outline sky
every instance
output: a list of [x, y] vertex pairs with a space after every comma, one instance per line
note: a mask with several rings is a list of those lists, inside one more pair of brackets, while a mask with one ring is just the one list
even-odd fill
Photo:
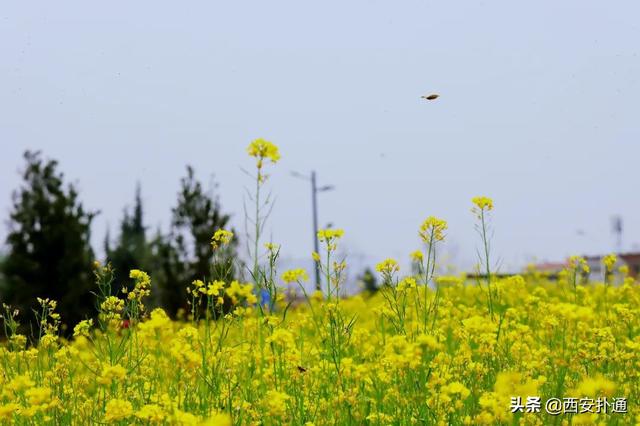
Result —
[[[107, 228], [115, 233], [124, 208], [132, 204], [136, 182], [140, 182], [149, 227], [166, 229], [186, 164], [192, 164], [202, 182], [215, 181], [223, 211], [230, 213], [236, 230], [244, 229], [243, 196], [251, 181], [242, 170], [254, 166], [245, 149], [251, 140], [262, 136], [278, 145], [283, 159], [269, 170], [268, 186], [276, 199], [266, 236], [282, 245], [284, 259], [308, 258], [312, 247], [310, 184], [290, 175], [317, 170], [320, 185], [332, 184], [336, 189], [319, 195], [320, 224], [346, 229], [341, 250], [358, 266], [395, 256], [406, 266], [409, 253], [421, 246], [417, 232], [421, 222], [431, 214], [449, 222], [443, 259], [465, 270], [475, 263], [479, 240], [470, 209], [472, 196], [485, 195], [494, 198], [492, 254], [501, 271], [516, 270], [531, 260], [561, 260], [568, 255], [605, 253], [615, 249], [610, 217], [620, 215], [624, 221], [623, 250], [640, 249], [640, 199], [637, 188], [637, 168], [640, 163], [640, 82], [640, 3], [574, 0], [524, 2], [348, 1], [276, 1], [219, 2], [116, 1], [8, 2], [0, 9], [0, 240], [6, 239], [12, 192], [19, 186], [24, 150], [41, 150], [45, 157], [58, 160], [67, 180], [78, 184], [85, 207], [101, 211], [93, 225], [93, 241], [98, 253]], [[440, 93], [440, 98], [429, 103], [419, 96]]]

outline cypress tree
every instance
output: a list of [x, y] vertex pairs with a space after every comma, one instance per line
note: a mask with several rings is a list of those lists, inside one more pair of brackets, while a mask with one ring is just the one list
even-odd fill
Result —
[[39, 152], [26, 151], [24, 155], [26, 166], [22, 174], [23, 185], [13, 193], [13, 201], [9, 224], [9, 233], [6, 240], [8, 252], [2, 266], [5, 282], [0, 295], [3, 302], [20, 310], [23, 324], [34, 320], [33, 311], [37, 306], [36, 297], [49, 298], [58, 301], [58, 311], [62, 316], [62, 322], [70, 329], [80, 320], [94, 314], [92, 290], [93, 282], [92, 265], [94, 257], [90, 244], [90, 225], [96, 213], [86, 211], [80, 201], [78, 192], [73, 184], [64, 185], [63, 174], [57, 171], [58, 163], [53, 160], [43, 160]]

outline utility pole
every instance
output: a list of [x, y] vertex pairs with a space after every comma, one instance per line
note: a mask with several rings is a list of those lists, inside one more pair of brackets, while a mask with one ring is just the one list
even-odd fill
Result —
[[[312, 170], [311, 175], [312, 197], [313, 232], [313, 238], [314, 252], [319, 253], [319, 243], [317, 235], [318, 233], [318, 223], [317, 200], [317, 193], [316, 176], [316, 172]], [[315, 278], [315, 282], [316, 290], [321, 290], [320, 279], [320, 271], [318, 263], [314, 261]]]
[[[312, 171], [310, 176], [305, 175], [297, 172], [291, 172], [292, 176], [305, 180], [311, 181], [312, 209], [313, 242], [314, 252], [319, 253], [319, 243], [317, 235], [318, 231], [318, 212], [317, 193], [322, 192], [329, 191], [335, 188], [331, 185], [327, 185], [320, 187], [317, 186], [317, 179], [316, 172]], [[320, 269], [318, 262], [314, 262], [315, 276], [315, 286], [316, 290], [321, 290]]]
[[620, 215], [616, 215], [611, 218], [612, 230], [616, 240], [616, 251], [621, 254], [622, 248], [623, 224], [623, 220]]

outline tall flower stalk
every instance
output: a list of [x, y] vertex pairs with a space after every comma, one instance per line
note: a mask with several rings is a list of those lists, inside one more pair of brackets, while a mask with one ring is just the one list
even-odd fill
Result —
[[429, 317], [432, 316], [432, 323], [434, 326], [437, 316], [437, 311], [439, 303], [440, 291], [439, 287], [436, 282], [436, 290], [434, 300], [430, 305], [428, 302], [428, 287], [434, 276], [436, 264], [436, 244], [444, 241], [447, 225], [446, 221], [430, 215], [422, 224], [420, 228], [419, 235], [426, 247], [426, 262], [421, 251], [419, 255], [415, 253], [411, 256], [418, 262], [419, 268], [419, 273], [423, 276], [424, 282], [424, 288], [423, 301], [418, 303], [422, 304], [423, 318], [423, 324], [426, 332]]
[[578, 281], [580, 276], [585, 277], [590, 271], [588, 264], [584, 258], [579, 256], [571, 256], [568, 261], [568, 270], [567, 272], [571, 281], [574, 297], [574, 303], [578, 305]]
[[[261, 198], [261, 190], [268, 177], [264, 172], [265, 162], [277, 163], [280, 159], [280, 155], [278, 147], [269, 141], [259, 138], [251, 142], [247, 149], [248, 154], [256, 159], [255, 192], [253, 198], [255, 209], [255, 216], [249, 220], [253, 222], [253, 233], [252, 237], [253, 247], [253, 252], [251, 253], [253, 264], [252, 273], [254, 281], [259, 290], [262, 286], [262, 281], [259, 270], [259, 250], [261, 234], [268, 214], [263, 214], [263, 210], [269, 206], [270, 200], [268, 195], [263, 202]], [[247, 228], [247, 235], [249, 233]]]
[[482, 196], [472, 198], [472, 202], [474, 205], [472, 211], [476, 216], [479, 222], [476, 228], [480, 235], [482, 240], [482, 253], [479, 255], [481, 264], [482, 264], [485, 270], [486, 282], [487, 290], [488, 308], [490, 316], [493, 320], [495, 297], [492, 285], [492, 276], [490, 264], [490, 245], [488, 233], [489, 229], [488, 220], [488, 215], [491, 210], [493, 210], [493, 199], [483, 196]]
[[617, 262], [617, 256], [614, 254], [610, 254], [603, 257], [603, 263], [605, 268], [604, 281], [604, 303], [605, 313], [608, 319], [609, 316], [608, 295], [608, 290], [611, 284], [613, 276], [613, 271], [614, 267]]
[[327, 300], [331, 301], [332, 297], [339, 298], [339, 289], [345, 264], [344, 262], [332, 262], [332, 255], [337, 251], [337, 242], [344, 234], [343, 229], [323, 229], [317, 232], [317, 237], [319, 241], [325, 244], [326, 253], [325, 262], [323, 265], [319, 253], [313, 253], [313, 258], [318, 264], [321, 271], [325, 277], [327, 288]]

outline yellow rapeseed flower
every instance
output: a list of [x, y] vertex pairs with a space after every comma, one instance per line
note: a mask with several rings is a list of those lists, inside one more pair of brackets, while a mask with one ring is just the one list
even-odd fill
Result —
[[491, 198], [484, 196], [480, 196], [472, 198], [472, 202], [477, 208], [481, 210], [485, 210], [489, 211], [493, 209], [493, 201]]
[[608, 379], [600, 375], [593, 377], [585, 377], [578, 385], [574, 391], [575, 394], [584, 397], [613, 396], [617, 387], [615, 383]]
[[127, 372], [125, 368], [120, 365], [105, 365], [100, 376], [97, 380], [98, 383], [108, 386], [112, 384], [114, 380], [119, 381], [123, 380], [126, 376]]
[[408, 289], [413, 289], [417, 288], [417, 282], [415, 278], [411, 277], [406, 277], [400, 281], [397, 286], [397, 290], [400, 291], [405, 291]]
[[390, 275], [401, 270], [396, 260], [389, 258], [381, 262], [376, 265], [376, 271], [383, 274]]
[[224, 413], [216, 413], [211, 416], [204, 422], [200, 426], [231, 426], [232, 424], [231, 419], [228, 414]]
[[285, 283], [289, 283], [301, 281], [308, 281], [309, 279], [307, 272], [301, 268], [293, 269], [288, 270], [283, 273], [281, 278]]
[[433, 216], [429, 216], [422, 224], [420, 228], [419, 234], [422, 240], [427, 244], [444, 240], [444, 232], [447, 228], [447, 223], [445, 220], [439, 219]]
[[12, 422], [10, 421], [14, 414], [15, 413], [20, 409], [20, 405], [19, 405], [15, 403], [9, 403], [4, 405], [0, 405], [0, 420], [7, 420], [7, 424], [11, 424]]
[[570, 270], [574, 270], [575, 271], [579, 269], [583, 272], [587, 274], [591, 271], [588, 264], [585, 258], [580, 256], [570, 256], [568, 260], [568, 266]]
[[143, 298], [150, 296], [150, 291], [151, 279], [147, 273], [138, 269], [134, 269], [130, 271], [130, 276], [135, 282], [134, 287], [127, 295], [128, 300], [137, 302], [139, 310], [144, 310], [144, 306], [142, 302]]
[[129, 418], [133, 413], [133, 408], [131, 402], [125, 400], [119, 399], [111, 399], [106, 405], [106, 410], [104, 419], [107, 423], [120, 421]]
[[145, 272], [137, 269], [131, 269], [130, 272], [129, 277], [133, 279], [137, 282], [144, 283], [145, 285], [149, 285], [150, 283], [150, 279], [149, 275]]
[[451, 395], [458, 395], [460, 398], [465, 399], [470, 395], [469, 389], [461, 383], [454, 381], [445, 386], [441, 390], [445, 393]]
[[265, 243], [264, 246], [268, 252], [269, 251], [270, 253], [274, 253], [276, 252], [280, 249], [280, 245], [279, 244], [268, 242], [270, 243]]
[[88, 336], [90, 328], [93, 326], [93, 321], [94, 320], [91, 319], [87, 320], [83, 320], [78, 323], [74, 328], [74, 334], [73, 332], [74, 337], [83, 336]]
[[209, 296], [219, 296], [224, 288], [225, 284], [223, 281], [216, 280], [216, 281], [211, 282], [207, 285], [206, 294]]
[[211, 239], [211, 245], [214, 250], [223, 245], [226, 245], [230, 243], [234, 235], [233, 232], [221, 229], [216, 230]]
[[341, 238], [344, 234], [344, 230], [340, 229], [323, 229], [318, 231], [317, 236], [320, 242], [325, 242], [323, 241], [329, 242], [333, 241], [333, 240]]
[[417, 262], [422, 262], [424, 257], [423, 254], [424, 253], [420, 250], [416, 250], [410, 254], [412, 261]]
[[115, 296], [108, 296], [105, 300], [101, 305], [101, 310], [108, 312], [121, 312], [124, 308], [124, 301]]
[[257, 168], [260, 169], [263, 167], [263, 163], [264, 159], [268, 159], [275, 164], [280, 159], [280, 155], [278, 147], [269, 141], [259, 138], [251, 142], [247, 149], [248, 154], [253, 157], [257, 158]]
[[146, 404], [139, 410], [135, 414], [136, 417], [142, 420], [146, 421], [150, 423], [162, 423], [166, 419], [167, 415], [162, 407], [156, 404]]
[[615, 264], [616, 264], [617, 260], [617, 256], [614, 254], [609, 254], [603, 257], [603, 263], [605, 267], [607, 272], [610, 273], [612, 272]]
[[29, 389], [25, 392], [25, 396], [27, 399], [28, 404], [32, 406], [36, 405], [40, 405], [47, 402], [51, 401], [51, 394], [52, 392], [50, 388], [46, 387], [36, 387]]
[[291, 397], [288, 394], [274, 390], [268, 390], [266, 396], [265, 400], [267, 405], [268, 415], [275, 417], [279, 417], [283, 416], [286, 412], [287, 407], [287, 403]]

